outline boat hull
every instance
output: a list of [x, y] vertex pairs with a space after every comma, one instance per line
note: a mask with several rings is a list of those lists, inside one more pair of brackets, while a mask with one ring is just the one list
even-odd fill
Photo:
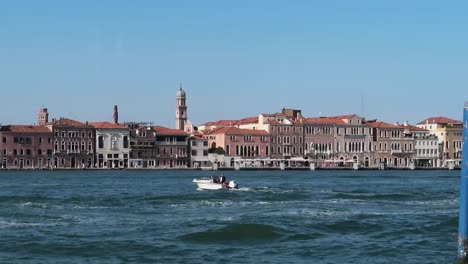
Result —
[[193, 182], [197, 185], [199, 189], [208, 190], [213, 190], [228, 189], [237, 188], [237, 184], [232, 181], [231, 182], [219, 183], [214, 183], [212, 180], [208, 179], [194, 179]]

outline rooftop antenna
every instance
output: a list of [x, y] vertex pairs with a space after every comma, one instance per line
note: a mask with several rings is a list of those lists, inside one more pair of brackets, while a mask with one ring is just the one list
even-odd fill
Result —
[[461, 172], [460, 191], [460, 198], [459, 221], [458, 244], [458, 263], [463, 264], [468, 264], [468, 102], [465, 102], [463, 114], [463, 134], [462, 139], [463, 143], [462, 156]]

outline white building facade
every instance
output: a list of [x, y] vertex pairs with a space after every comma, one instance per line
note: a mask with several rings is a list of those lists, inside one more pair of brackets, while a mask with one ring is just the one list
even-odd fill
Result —
[[209, 159], [208, 156], [208, 150], [209, 148], [208, 143], [208, 139], [206, 139], [200, 136], [194, 136], [189, 139], [190, 149], [191, 167], [197, 169], [205, 169], [212, 168], [213, 164]]
[[106, 168], [110, 169], [115, 168], [127, 168], [129, 165], [130, 141], [130, 130], [123, 125], [106, 122], [89, 123], [96, 128], [96, 153], [95, 166], [98, 168]]

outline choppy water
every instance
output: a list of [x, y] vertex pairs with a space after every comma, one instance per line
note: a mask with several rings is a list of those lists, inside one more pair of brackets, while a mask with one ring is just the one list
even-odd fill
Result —
[[240, 183], [241, 189], [232, 191], [199, 191], [191, 181], [197, 175], [209, 176], [212, 172], [171, 171], [0, 171], [0, 263], [454, 263], [456, 259], [458, 213], [459, 171], [290, 171], [224, 172], [227, 177]]

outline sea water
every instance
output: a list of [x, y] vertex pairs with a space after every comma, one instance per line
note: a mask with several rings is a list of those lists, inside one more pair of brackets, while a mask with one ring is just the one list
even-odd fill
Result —
[[240, 186], [238, 190], [199, 191], [191, 179], [201, 176], [210, 176], [214, 172], [165, 170], [132, 170], [110, 171], [78, 170], [74, 171], [0, 171], [0, 263], [452, 263], [456, 262], [459, 186], [460, 171], [225, 171], [228, 180], [235, 180]]

